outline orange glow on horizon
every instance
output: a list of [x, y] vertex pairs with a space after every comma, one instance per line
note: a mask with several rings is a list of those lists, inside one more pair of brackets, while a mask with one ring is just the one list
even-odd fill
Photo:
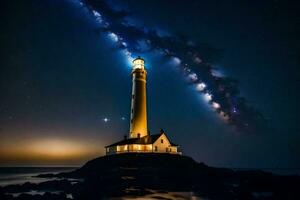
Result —
[[9, 164], [14, 165], [30, 164], [61, 165], [80, 165], [93, 158], [104, 155], [104, 151], [102, 142], [97, 144], [93, 143], [90, 141], [77, 138], [78, 139], [70, 138], [28, 138], [24, 139], [16, 138], [3, 139], [5, 140], [0, 141], [0, 166]]

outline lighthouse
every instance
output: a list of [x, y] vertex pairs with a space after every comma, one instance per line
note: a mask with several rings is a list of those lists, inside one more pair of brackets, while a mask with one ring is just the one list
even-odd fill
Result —
[[168, 137], [162, 128], [158, 134], [150, 135], [148, 131], [147, 124], [147, 115], [146, 84], [147, 72], [145, 68], [145, 60], [140, 57], [138, 57], [132, 61], [132, 73], [131, 71], [132, 79], [131, 104], [130, 119], [130, 126], [129, 137], [126, 135], [124, 139], [122, 140], [107, 146], [105, 146], [106, 151], [106, 155], [109, 155], [125, 153], [164, 153], [181, 155], [181, 152], [179, 150], [179, 145], [173, 143]]
[[130, 138], [134, 138], [143, 137], [148, 135], [147, 124], [147, 115], [146, 84], [147, 72], [145, 68], [145, 61], [141, 57], [137, 57], [137, 58], [133, 60], [132, 73], [132, 85], [131, 104], [131, 108], [130, 129], [129, 136]]

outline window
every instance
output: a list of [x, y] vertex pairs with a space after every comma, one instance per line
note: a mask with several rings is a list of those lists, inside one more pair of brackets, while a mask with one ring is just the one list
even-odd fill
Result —
[[139, 134], [138, 132], [137, 137], [140, 138], [140, 133]]
[[163, 143], [163, 139], [161, 139], [161, 143]]
[[134, 99], [135, 95], [133, 93], [132, 98], [133, 99]]
[[155, 147], [155, 151], [159, 150], [158, 149], [156, 145]]
[[167, 146], [166, 151], [167, 152], [169, 152], [169, 148]]

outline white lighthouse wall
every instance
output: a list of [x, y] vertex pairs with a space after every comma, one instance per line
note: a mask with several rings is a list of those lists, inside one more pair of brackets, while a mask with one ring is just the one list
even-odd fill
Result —
[[[153, 152], [157, 152], [161, 153], [165, 152], [166, 154], [166, 152], [170, 153], [171, 152], [175, 152], [173, 153], [177, 152], [177, 148], [176, 146], [175, 148], [171, 146], [171, 144], [169, 140], [165, 134], [162, 134], [153, 144]], [[176, 152], [175, 149], [176, 148]]]

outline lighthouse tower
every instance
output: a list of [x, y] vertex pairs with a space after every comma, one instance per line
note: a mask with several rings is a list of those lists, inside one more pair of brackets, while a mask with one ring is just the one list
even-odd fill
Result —
[[147, 73], [145, 69], [145, 61], [140, 57], [133, 60], [132, 73], [132, 86], [131, 109], [130, 128], [129, 137], [130, 138], [126, 137], [122, 140], [107, 146], [105, 146], [106, 151], [106, 155], [109, 155], [125, 153], [165, 153], [181, 155], [181, 153], [178, 148], [179, 146], [171, 142], [164, 131], [161, 129], [160, 133], [152, 135], [148, 134], [147, 125], [146, 90], [146, 79]]
[[147, 125], [147, 121], [146, 90], [146, 79], [147, 73], [144, 66], [145, 62], [141, 57], [139, 57], [133, 60], [132, 79], [132, 86], [131, 107], [131, 113], [130, 130], [129, 137], [132, 138], [136, 138], [143, 137], [148, 135]]

